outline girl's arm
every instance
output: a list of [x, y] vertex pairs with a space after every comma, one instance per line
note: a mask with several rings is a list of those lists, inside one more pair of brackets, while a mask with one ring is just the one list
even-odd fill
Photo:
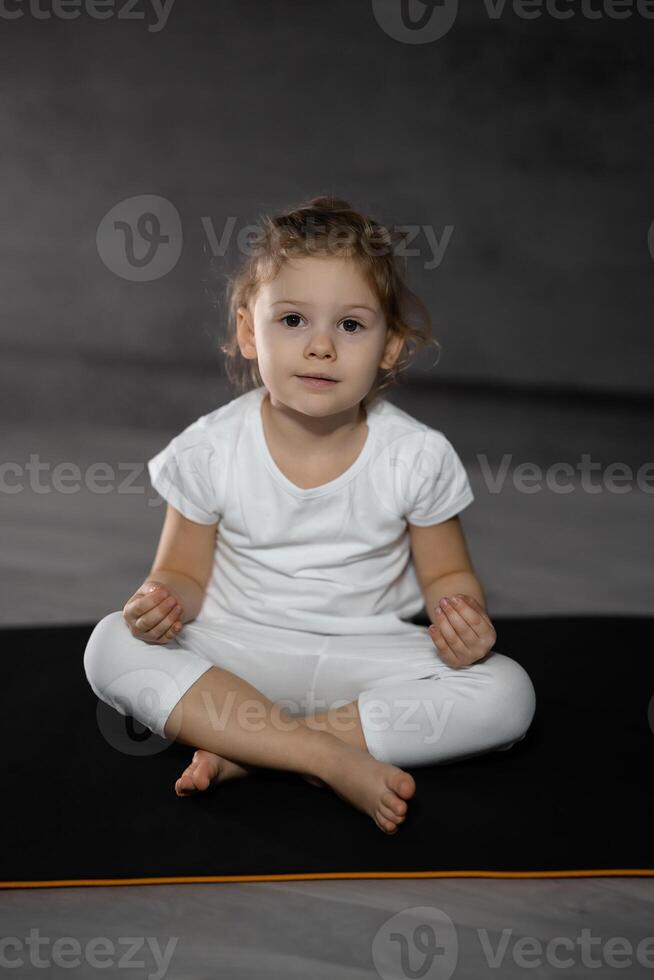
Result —
[[155, 558], [146, 582], [156, 581], [165, 585], [178, 600], [182, 607], [182, 613], [178, 618], [183, 623], [191, 621], [197, 617], [203, 603], [213, 564], [218, 523], [207, 525], [189, 520], [168, 503], [167, 510]]
[[486, 613], [486, 603], [483, 588], [474, 571], [458, 515], [447, 520], [436, 525], [420, 526], [409, 524], [411, 551], [417, 577], [423, 594], [426, 611], [431, 622], [435, 624], [440, 598], [459, 593], [474, 597]]

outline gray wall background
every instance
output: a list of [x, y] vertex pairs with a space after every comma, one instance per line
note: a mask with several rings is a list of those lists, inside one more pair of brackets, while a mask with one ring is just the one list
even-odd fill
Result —
[[[647, 242], [654, 211], [652, 190], [654, 22], [641, 17], [588, 19], [574, 2], [575, 17], [523, 19], [508, 4], [500, 18], [490, 18], [483, 2], [464, 4], [448, 34], [429, 44], [402, 44], [379, 27], [371, 3], [357, 0], [176, 0], [162, 30], [145, 0], [125, 19], [116, 0], [111, 18], [37, 18], [24, 6], [22, 18], [0, 20], [0, 75], [2, 222], [0, 277], [0, 408], [10, 418], [166, 425], [208, 410], [218, 400], [223, 320], [206, 296], [210, 250], [201, 218], [210, 218], [219, 236], [231, 218], [237, 231], [268, 210], [295, 204], [316, 193], [335, 192], [382, 221], [432, 226], [437, 237], [453, 227], [441, 265], [429, 271], [424, 235], [414, 244], [426, 253], [409, 261], [410, 283], [428, 304], [443, 351], [436, 368], [430, 351], [414, 369], [437, 384], [507, 385], [650, 397], [654, 389], [653, 261]], [[151, 282], [128, 281], [106, 267], [95, 244], [102, 216], [124, 199], [143, 194], [161, 195], [177, 207], [183, 226], [183, 252], [171, 272]], [[233, 247], [213, 264], [217, 278], [238, 256]]]

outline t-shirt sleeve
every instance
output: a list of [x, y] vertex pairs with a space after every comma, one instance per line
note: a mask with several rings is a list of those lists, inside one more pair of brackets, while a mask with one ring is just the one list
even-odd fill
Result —
[[161, 497], [189, 519], [199, 524], [212, 524], [218, 522], [221, 516], [218, 489], [220, 478], [220, 465], [215, 448], [205, 431], [195, 423], [176, 437], [147, 463], [151, 484]]
[[428, 428], [422, 446], [417, 453], [409, 462], [409, 505], [405, 514], [407, 522], [419, 526], [437, 524], [449, 519], [465, 508], [475, 499], [463, 463], [452, 445], [442, 432]]

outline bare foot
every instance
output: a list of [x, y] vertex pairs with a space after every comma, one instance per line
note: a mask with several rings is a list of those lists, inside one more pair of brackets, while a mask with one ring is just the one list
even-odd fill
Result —
[[397, 832], [399, 824], [404, 821], [408, 808], [407, 801], [414, 795], [416, 788], [415, 781], [411, 775], [395, 765], [378, 761], [368, 753], [337, 739], [333, 753], [322, 774], [326, 782], [338, 796], [370, 815], [383, 832], [391, 835]]
[[251, 767], [245, 767], [217, 754], [199, 748], [194, 754], [192, 761], [175, 783], [175, 791], [178, 796], [187, 796], [207, 789], [212, 785], [234, 778], [240, 778], [250, 775]]
[[[192, 761], [175, 783], [175, 790], [178, 797], [193, 795], [199, 791], [205, 791], [211, 786], [230, 779], [247, 777], [256, 767], [243, 765], [206, 750], [199, 749], [194, 753]], [[326, 785], [322, 780], [308, 774], [305, 779], [314, 785], [322, 787]]]

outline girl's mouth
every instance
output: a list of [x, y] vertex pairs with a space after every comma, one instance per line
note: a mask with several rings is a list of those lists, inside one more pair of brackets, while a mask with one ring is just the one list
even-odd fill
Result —
[[303, 376], [299, 376], [297, 377], [310, 387], [317, 388], [324, 388], [332, 386], [339, 382], [335, 380]]

